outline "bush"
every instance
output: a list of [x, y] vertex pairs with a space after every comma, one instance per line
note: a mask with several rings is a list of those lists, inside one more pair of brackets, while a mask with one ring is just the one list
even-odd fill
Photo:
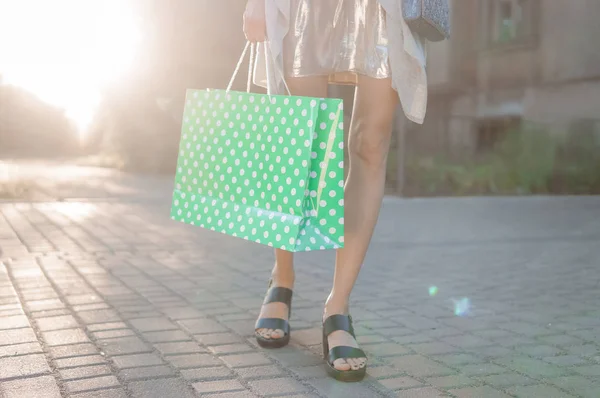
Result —
[[524, 125], [511, 132], [488, 153], [457, 161], [443, 156], [420, 157], [412, 151], [408, 151], [407, 168], [407, 192], [410, 196], [465, 195], [519, 195], [542, 194], [600, 194], [600, 147], [594, 139], [593, 134], [585, 134], [585, 139], [569, 134], [553, 134], [531, 125]]

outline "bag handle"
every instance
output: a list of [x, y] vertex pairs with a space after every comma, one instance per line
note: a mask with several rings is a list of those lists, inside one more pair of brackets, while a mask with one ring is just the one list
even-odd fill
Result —
[[250, 92], [253, 77], [253, 73], [255, 61], [255, 45], [248, 41], [247, 42], [244, 49], [240, 57], [226, 90], [228, 92], [230, 91], [237, 76], [240, 70], [249, 48], [251, 49], [250, 60], [249, 65], [247, 87], [247, 92]]
[[[250, 92], [257, 60], [256, 57], [256, 44], [247, 41], [244, 49], [237, 64], [226, 90], [228, 92], [230, 91], [237, 76], [238, 75], [244, 60], [250, 48], [250, 58], [247, 85], [247, 92]], [[267, 92], [270, 96], [272, 90], [270, 85], [271, 81], [270, 76], [271, 71], [269, 59], [270, 51], [270, 47], [266, 42], [264, 46], [266, 50], [265, 54], [267, 58], [265, 62], [266, 66], [267, 82]], [[284, 77], [282, 72], [280, 70], [282, 77], [282, 81], [286, 90], [287, 94], [291, 96], [291, 92]]]

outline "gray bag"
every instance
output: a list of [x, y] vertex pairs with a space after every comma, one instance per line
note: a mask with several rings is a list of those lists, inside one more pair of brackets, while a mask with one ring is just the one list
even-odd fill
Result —
[[403, 16], [411, 30], [426, 39], [433, 42], [441, 41], [450, 37], [450, 11], [449, 0], [403, 0]]

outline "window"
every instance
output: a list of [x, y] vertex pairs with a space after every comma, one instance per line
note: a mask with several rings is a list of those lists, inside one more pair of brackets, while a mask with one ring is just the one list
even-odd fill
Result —
[[496, 146], [499, 143], [506, 139], [510, 133], [516, 131], [522, 122], [521, 118], [516, 116], [509, 116], [505, 117], [501, 117], [485, 119], [478, 122], [477, 127], [476, 145], [475, 145], [477, 153], [484, 153], [493, 150]]
[[506, 44], [516, 42], [523, 42], [530, 38], [533, 33], [534, 13], [533, 9], [535, 0], [482, 0], [487, 5], [488, 19], [487, 17], [489, 33], [488, 31], [489, 44]]

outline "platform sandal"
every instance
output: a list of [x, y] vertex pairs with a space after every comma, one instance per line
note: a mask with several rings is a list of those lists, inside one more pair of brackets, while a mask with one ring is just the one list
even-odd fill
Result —
[[332, 315], [325, 320], [323, 324], [323, 355], [326, 362], [327, 373], [332, 377], [339, 381], [348, 382], [357, 382], [362, 380], [366, 374], [366, 366], [357, 370], [350, 370], [346, 371], [336, 369], [333, 364], [337, 359], [358, 358], [367, 358], [365, 352], [361, 349], [348, 346], [339, 346], [329, 349], [328, 336], [332, 333], [339, 330], [344, 331], [355, 337], [351, 316], [341, 315]]
[[[277, 302], [286, 304], [288, 308], [288, 320], [277, 318], [264, 318], [258, 319], [255, 325], [255, 336], [258, 344], [264, 348], [280, 348], [285, 346], [289, 343], [291, 334], [291, 329], [288, 321], [291, 316], [291, 304], [293, 292], [291, 289], [282, 287], [272, 287], [273, 281], [270, 280], [268, 290], [262, 305]], [[284, 337], [277, 339], [265, 339], [256, 332], [259, 329], [263, 329], [284, 330]]]

